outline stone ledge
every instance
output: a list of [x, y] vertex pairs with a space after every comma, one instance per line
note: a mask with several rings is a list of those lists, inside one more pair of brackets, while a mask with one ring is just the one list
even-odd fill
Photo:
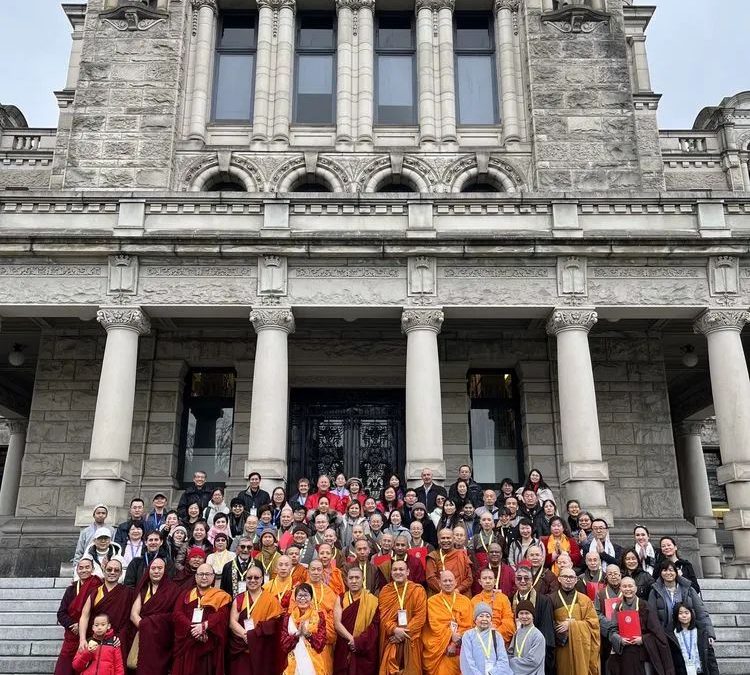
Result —
[[81, 478], [85, 480], [97, 479], [116, 480], [121, 480], [127, 483], [132, 482], [133, 471], [130, 463], [119, 460], [87, 460], [82, 461]]
[[563, 485], [572, 481], [598, 481], [605, 482], [609, 481], [609, 476], [608, 463], [605, 461], [584, 461], [582, 462], [573, 462], [563, 463], [560, 468], [560, 483]]
[[717, 482], [721, 485], [737, 482], [750, 482], [750, 462], [731, 462], [733, 463], [722, 464], [717, 470]]
[[[746, 529], [750, 529], [750, 509], [733, 509], [726, 513], [724, 517], [724, 529], [728, 531]], [[731, 564], [737, 564], [736, 560]]]

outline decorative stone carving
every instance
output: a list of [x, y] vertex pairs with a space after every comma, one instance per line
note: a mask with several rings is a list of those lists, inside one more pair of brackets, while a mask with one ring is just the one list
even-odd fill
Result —
[[6, 423], [10, 434], [12, 435], [16, 434], [25, 433], [28, 427], [28, 420], [24, 419], [6, 419]]
[[741, 331], [746, 323], [750, 320], [750, 312], [743, 310], [720, 310], [708, 309], [694, 322], [694, 332], [706, 335], [714, 331], [728, 329]]
[[395, 267], [316, 267], [300, 267], [294, 268], [291, 272], [294, 277], [299, 278], [396, 278], [399, 276], [399, 268]]
[[446, 278], [548, 278], [550, 275], [550, 269], [543, 267], [520, 266], [514, 267], [485, 267], [462, 266], [458, 267], [448, 267], [444, 268], [443, 273]]
[[719, 256], [709, 258], [708, 267], [709, 290], [711, 296], [720, 298], [717, 302], [724, 305], [730, 305], [734, 303], [736, 298], [731, 296], [736, 296], [739, 291], [739, 258], [732, 256]]
[[401, 325], [403, 334], [408, 334], [411, 330], [424, 329], [439, 333], [444, 320], [444, 314], [442, 310], [435, 308], [433, 309], [406, 309], [402, 312]]
[[556, 335], [562, 331], [574, 329], [582, 329], [588, 332], [597, 323], [598, 319], [597, 312], [591, 309], [555, 309], [547, 322], [546, 329], [547, 333], [551, 335]]
[[558, 294], [566, 299], [573, 300], [584, 297], [588, 295], [587, 282], [587, 267], [586, 258], [582, 257], [568, 256], [570, 257], [559, 257], [557, 261], [557, 272]]
[[211, 9], [214, 13], [218, 13], [218, 6], [216, 0], [192, 0], [191, 4], [194, 11], [197, 12], [203, 7], [207, 7]]
[[112, 328], [124, 328], [136, 331], [141, 335], [147, 335], [150, 331], [150, 321], [147, 315], [138, 307], [102, 307], [97, 312], [96, 319], [102, 325], [104, 329], [108, 331]]
[[494, 8], [495, 12], [499, 12], [501, 10], [508, 10], [512, 12], [517, 12], [519, 8], [520, 0], [495, 0], [494, 4]]
[[422, 256], [410, 257], [408, 261], [408, 296], [432, 296], [436, 295], [437, 288], [436, 279], [436, 261], [434, 257]]
[[556, 10], [542, 14], [541, 19], [543, 23], [548, 23], [556, 29], [564, 33], [592, 33], [602, 24], [609, 26], [610, 15], [581, 4], [564, 4]]
[[109, 256], [109, 262], [108, 295], [119, 294], [135, 294], [137, 291], [139, 266], [139, 262], [136, 256], [123, 255]]
[[287, 260], [285, 256], [267, 255], [258, 257], [258, 283], [257, 294], [260, 296], [266, 295], [275, 296], [282, 296], [287, 294]]
[[699, 421], [687, 420], [675, 425], [674, 430], [677, 437], [692, 435], [697, 436], [701, 436], [704, 425], [703, 421]]
[[453, 11], [455, 3], [454, 0], [417, 0], [416, 5], [416, 9], [417, 13], [421, 9], [425, 8], [434, 11], [438, 11], [445, 8], [449, 9]]
[[273, 329], [282, 330], [291, 335], [295, 330], [295, 324], [294, 317], [290, 308], [286, 307], [282, 308], [255, 308], [251, 311], [250, 320], [256, 332], [267, 329]]
[[336, 9], [338, 10], [343, 8], [347, 8], [355, 12], [361, 8], [374, 9], [375, 4], [375, 0], [336, 0]]
[[[98, 14], [103, 22], [121, 32], [130, 31], [145, 31], [164, 21], [169, 17], [167, 12], [151, 9], [145, 0], [125, 0], [111, 10]], [[208, 4], [212, 3], [216, 12], [216, 0], [196, 0], [196, 2]]]

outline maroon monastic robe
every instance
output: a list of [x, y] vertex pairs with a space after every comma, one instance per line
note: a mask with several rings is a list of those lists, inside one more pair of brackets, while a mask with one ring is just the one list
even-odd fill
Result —
[[[273, 674], [282, 672], [286, 656], [281, 654], [278, 638], [280, 619], [282, 612], [281, 606], [274, 595], [265, 592], [253, 613], [254, 629], [247, 632], [247, 643], [229, 630], [229, 675], [261, 675], [267, 673]], [[238, 623], [243, 626], [245, 620], [249, 618], [244, 594], [239, 594], [234, 601], [239, 612]]]
[[[333, 675], [377, 675], [379, 665], [379, 637], [380, 621], [378, 608], [370, 624], [360, 635], [355, 636], [355, 652], [351, 651], [347, 642], [339, 636], [336, 643], [334, 653]], [[341, 623], [353, 636], [361, 600], [357, 599], [342, 610]]]
[[171, 664], [174, 630], [172, 622], [172, 615], [177, 601], [180, 596], [180, 589], [165, 576], [160, 583], [156, 592], [144, 603], [143, 601], [149, 589], [148, 584], [143, 585], [140, 592], [141, 602], [141, 622], [138, 630], [139, 638], [138, 663], [136, 671], [137, 675], [167, 675]]
[[58, 623], [65, 628], [62, 647], [54, 671], [54, 675], [74, 675], [72, 661], [78, 649], [80, 642], [79, 635], [69, 630], [69, 626], [77, 623], [80, 619], [84, 605], [91, 593], [95, 592], [102, 583], [100, 577], [92, 576], [84, 582], [73, 582], [66, 590], [61, 601], [57, 614]]
[[120, 638], [123, 662], [126, 662], [134, 635], [133, 625], [130, 620], [130, 614], [135, 595], [133, 590], [119, 583], [110, 591], [105, 590], [107, 585], [103, 584], [104, 594], [100, 601], [95, 604], [99, 589], [90, 594], [92, 603], [87, 630], [87, 640], [93, 636], [92, 627], [95, 616], [104, 613], [109, 617], [110, 623], [116, 637]]

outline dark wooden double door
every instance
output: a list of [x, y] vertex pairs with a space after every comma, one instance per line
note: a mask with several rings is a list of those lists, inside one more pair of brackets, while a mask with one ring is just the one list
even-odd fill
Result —
[[290, 398], [289, 469], [289, 485], [293, 492], [298, 477], [308, 476], [314, 484], [319, 475], [328, 475], [332, 478], [341, 471], [348, 477], [357, 476], [363, 480], [366, 491], [377, 498], [384, 481], [391, 472], [402, 475], [405, 462], [404, 420], [405, 406], [403, 390], [386, 390], [292, 389]]

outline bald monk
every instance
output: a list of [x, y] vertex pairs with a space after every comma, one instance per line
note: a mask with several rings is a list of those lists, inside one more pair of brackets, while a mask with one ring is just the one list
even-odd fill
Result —
[[558, 590], [559, 586], [557, 578], [550, 570], [545, 568], [546, 555], [541, 546], [536, 545], [532, 545], [527, 548], [526, 557], [531, 566], [532, 574], [532, 583], [534, 590], [543, 595], [552, 595]]
[[500, 590], [495, 589], [495, 573], [489, 568], [485, 568], [480, 571], [479, 579], [482, 591], [471, 599], [472, 606], [476, 607], [479, 603], [485, 603], [492, 608], [492, 627], [502, 635], [505, 645], [509, 646], [516, 629], [514, 614], [508, 597]]
[[276, 576], [271, 580], [264, 584], [263, 589], [275, 597], [284, 611], [288, 609], [294, 585], [291, 574], [292, 570], [292, 559], [287, 555], [281, 555], [276, 562]]
[[454, 539], [452, 529], [444, 528], [438, 534], [439, 549], [428, 554], [426, 564], [426, 580], [430, 594], [441, 592], [440, 574], [444, 569], [452, 572], [455, 579], [457, 592], [463, 595], [469, 595], [473, 580], [470, 563], [465, 551], [454, 550]]
[[556, 637], [556, 675], [600, 675], [600, 629], [599, 620], [592, 602], [588, 596], [575, 590], [577, 579], [575, 572], [571, 569], [562, 569], [558, 577], [560, 589], [550, 596], [552, 603]]
[[301, 554], [301, 548], [296, 544], [290, 544], [286, 550], [286, 555], [291, 559], [291, 574], [293, 586], [294, 587], [307, 581], [307, 567], [300, 562]]
[[346, 590], [341, 572], [334, 562], [334, 556], [333, 547], [327, 543], [323, 543], [318, 546], [318, 558], [323, 564], [323, 582], [333, 591], [336, 596], [340, 596]]
[[[263, 589], [263, 570], [257, 566], [250, 566], [245, 573], [246, 591], [237, 595], [232, 603], [229, 618], [230, 639], [228, 661], [230, 675], [260, 675], [271, 670], [268, 665], [280, 662], [277, 652], [279, 621], [282, 611], [281, 605], [275, 594]], [[277, 564], [277, 574], [281, 563], [281, 557]], [[290, 568], [291, 563], [287, 557], [287, 563]]]
[[348, 591], [338, 598], [334, 610], [334, 623], [338, 637], [335, 647], [333, 675], [375, 675], [378, 669], [379, 611], [377, 597], [363, 587], [364, 577], [362, 570], [356, 565], [348, 568], [346, 580]]
[[423, 666], [425, 672], [431, 675], [460, 675], [460, 646], [463, 633], [473, 628], [473, 607], [471, 601], [457, 591], [455, 576], [450, 570], [443, 570], [440, 574], [440, 592], [430, 597], [427, 603], [427, 620], [423, 632], [424, 657]]
[[171, 675], [224, 675], [224, 656], [231, 597], [223, 591], [213, 587], [215, 574], [211, 565], [204, 563], [196, 569], [195, 580], [196, 586], [179, 596], [172, 615], [175, 634]]
[[409, 580], [420, 585], [424, 584], [425, 578], [424, 568], [420, 560], [409, 553], [409, 541], [406, 535], [401, 534], [394, 538], [393, 548], [390, 558], [382, 563], [378, 566], [384, 584], [390, 577], [390, 569], [394, 560], [401, 560], [406, 562], [409, 570]]
[[382, 588], [379, 595], [380, 625], [380, 637], [379, 644], [380, 662], [379, 675], [422, 675], [422, 632], [426, 619], [427, 604], [425, 591], [422, 587], [408, 580], [408, 567], [404, 561], [396, 561], [391, 564], [391, 582]]
[[358, 567], [362, 573], [363, 577], [363, 587], [371, 593], [377, 594], [381, 585], [381, 575], [378, 568], [370, 562], [371, 548], [369, 541], [363, 538], [353, 542], [353, 546], [355, 554], [354, 560], [346, 565], [347, 570], [353, 567]]

